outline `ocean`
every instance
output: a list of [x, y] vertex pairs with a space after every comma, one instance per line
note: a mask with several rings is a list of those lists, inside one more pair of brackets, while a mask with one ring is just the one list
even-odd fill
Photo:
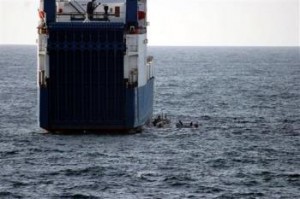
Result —
[[[0, 51], [0, 198], [118, 198], [122, 199], [141, 198], [179, 198], [300, 198], [300, 48], [294, 47], [149, 47], [149, 54], [154, 55], [155, 75], [155, 87], [154, 115], [164, 113], [171, 119], [172, 125], [166, 128], [145, 127], [141, 133], [123, 135], [119, 134], [85, 134], [63, 135], [46, 133], [37, 126], [36, 46], [7, 46], [1, 45]], [[199, 123], [198, 129], [176, 128], [174, 124], [178, 121]]]

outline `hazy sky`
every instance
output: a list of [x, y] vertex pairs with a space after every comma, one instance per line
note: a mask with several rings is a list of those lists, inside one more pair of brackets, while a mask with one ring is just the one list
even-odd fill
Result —
[[[148, 0], [148, 6], [150, 26], [148, 36], [150, 45], [192, 45], [196, 46], [219, 45], [224, 45], [231, 46], [238, 45], [242, 46], [249, 45], [258, 45], [287, 46], [296, 45], [300, 46], [300, 0]], [[8, 43], [13, 44], [35, 44], [36, 37], [37, 15], [37, 11], [39, 0], [0, 0], [0, 44]]]

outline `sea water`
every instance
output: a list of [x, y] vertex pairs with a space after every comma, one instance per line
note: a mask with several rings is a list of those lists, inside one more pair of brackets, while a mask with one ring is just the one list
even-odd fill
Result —
[[[5, 46], [1, 45], [0, 51], [0, 198], [158, 198], [300, 198], [300, 48], [294, 47], [149, 47], [149, 54], [154, 55], [155, 79], [154, 115], [165, 113], [172, 121], [171, 126], [164, 128], [145, 127], [141, 133], [125, 135], [103, 134], [61, 135], [46, 133], [37, 126], [36, 46]], [[198, 129], [177, 129], [174, 124], [178, 121], [199, 123]]]

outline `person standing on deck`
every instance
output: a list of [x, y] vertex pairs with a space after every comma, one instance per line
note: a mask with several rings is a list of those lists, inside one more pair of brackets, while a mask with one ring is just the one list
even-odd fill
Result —
[[94, 2], [97, 0], [93, 0], [87, 3], [87, 12], [88, 18], [89, 20], [93, 20], [93, 17], [94, 11], [97, 7], [98, 5]]

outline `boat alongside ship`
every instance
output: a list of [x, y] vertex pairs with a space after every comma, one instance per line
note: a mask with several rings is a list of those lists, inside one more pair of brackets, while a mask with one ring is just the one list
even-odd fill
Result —
[[147, 55], [147, 0], [103, 0], [96, 5], [92, 18], [88, 17], [86, 10], [88, 1], [80, 0], [41, 0], [39, 11], [40, 20], [38, 28], [38, 81], [39, 123], [40, 127], [48, 131], [100, 131], [104, 130], [115, 131], [126, 131], [139, 128], [152, 118], [153, 106], [154, 72], [152, 64], [152, 57]]

